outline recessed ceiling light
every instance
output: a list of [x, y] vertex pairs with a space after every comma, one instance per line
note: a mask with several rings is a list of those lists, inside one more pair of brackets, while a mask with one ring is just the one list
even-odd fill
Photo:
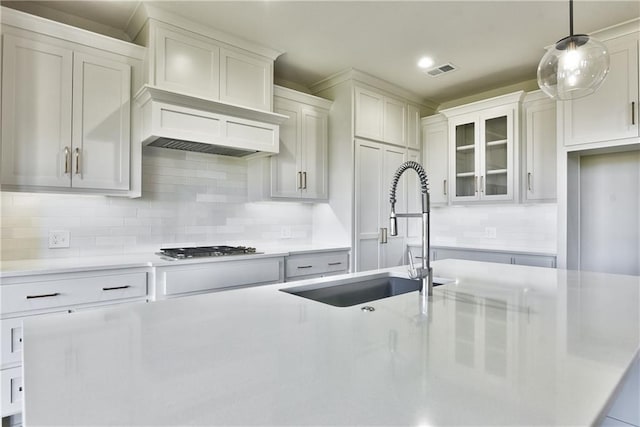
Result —
[[419, 59], [417, 66], [424, 69], [431, 67], [434, 63], [434, 60], [431, 58], [426, 56]]

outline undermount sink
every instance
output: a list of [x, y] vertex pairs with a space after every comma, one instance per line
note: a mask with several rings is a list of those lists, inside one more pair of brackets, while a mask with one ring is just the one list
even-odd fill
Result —
[[[421, 281], [394, 277], [384, 277], [380, 278], [375, 278], [359, 279], [356, 281], [329, 286], [325, 284], [315, 285], [310, 285], [280, 289], [281, 291], [323, 303], [339, 307], [346, 307], [381, 299], [419, 290], [421, 286]], [[434, 283], [433, 286], [438, 286], [443, 283]]]

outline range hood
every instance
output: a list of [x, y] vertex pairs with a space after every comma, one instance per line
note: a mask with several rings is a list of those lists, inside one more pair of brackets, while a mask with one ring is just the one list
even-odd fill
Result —
[[145, 84], [135, 96], [135, 101], [139, 108], [143, 145], [239, 157], [255, 157], [279, 153], [279, 127], [288, 117], [283, 115], [221, 102], [210, 99], [196, 97], [183, 93], [163, 89]]

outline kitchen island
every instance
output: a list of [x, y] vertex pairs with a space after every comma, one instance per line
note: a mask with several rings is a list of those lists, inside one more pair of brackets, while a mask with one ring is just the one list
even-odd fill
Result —
[[[308, 284], [326, 284], [354, 277], [407, 276], [405, 267], [201, 295], [117, 308], [110, 308], [24, 320], [24, 413], [26, 425], [182, 425], [588, 425], [600, 423], [640, 348], [640, 278], [531, 267], [443, 259], [433, 264], [435, 275], [456, 280], [437, 288], [424, 308], [416, 291], [343, 309], [279, 291], [283, 288]], [[363, 305], [372, 306], [376, 311], [361, 311]]]

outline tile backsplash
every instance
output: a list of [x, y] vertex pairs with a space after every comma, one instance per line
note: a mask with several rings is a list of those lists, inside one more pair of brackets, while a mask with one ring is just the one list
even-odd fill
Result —
[[440, 207], [432, 208], [431, 219], [431, 244], [437, 246], [472, 247], [476, 248], [557, 253], [557, 206], [554, 202], [543, 204], [519, 205], [491, 205]]
[[[135, 199], [97, 196], [1, 192], [2, 229], [0, 255], [2, 260], [107, 255], [157, 251], [161, 247], [190, 244], [248, 244], [258, 246], [262, 243], [274, 244], [281, 240], [291, 245], [310, 244], [312, 236], [312, 205], [299, 203], [277, 202], [247, 203], [247, 161], [242, 159], [146, 147], [143, 154], [143, 197]], [[70, 248], [48, 249], [48, 232], [56, 230], [70, 230]]]
[[[336, 226], [334, 234], [314, 232], [314, 223], [319, 231], [333, 214], [328, 204], [309, 204], [290, 202], [247, 203], [247, 160], [149, 147], [145, 147], [143, 155], [143, 197], [135, 199], [97, 196], [1, 192], [1, 221], [0, 260], [95, 256], [147, 252], [155, 252], [161, 247], [188, 245], [221, 244], [264, 246], [294, 246], [316, 244], [348, 246], [348, 230]], [[492, 249], [523, 250], [555, 253], [557, 241], [556, 204], [496, 205], [433, 208], [431, 216], [431, 237], [433, 246], [463, 246]], [[70, 231], [70, 248], [48, 249], [49, 231]]]

